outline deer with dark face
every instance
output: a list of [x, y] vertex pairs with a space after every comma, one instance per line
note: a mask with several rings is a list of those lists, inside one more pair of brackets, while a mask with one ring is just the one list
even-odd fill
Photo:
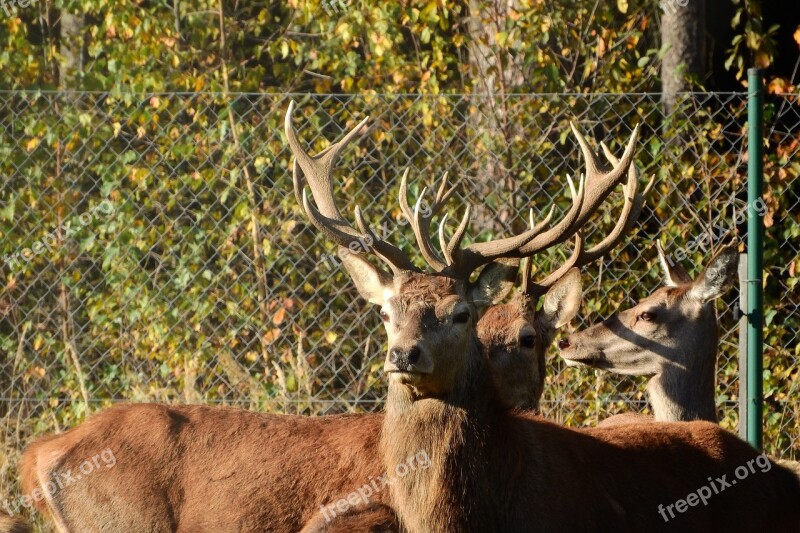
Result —
[[572, 334], [559, 342], [560, 353], [568, 365], [591, 367], [622, 374], [649, 377], [647, 389], [656, 421], [678, 421], [705, 420], [716, 422], [715, 389], [716, 362], [719, 340], [715, 300], [723, 295], [737, 279], [738, 253], [734, 247], [727, 247], [720, 250], [696, 278], [692, 279], [683, 268], [668, 257], [657, 241], [658, 256], [664, 272], [664, 286], [631, 308], [615, 314], [599, 324]]

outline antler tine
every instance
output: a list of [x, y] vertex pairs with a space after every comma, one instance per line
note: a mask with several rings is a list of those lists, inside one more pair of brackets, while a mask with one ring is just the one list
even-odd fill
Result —
[[430, 225], [432, 220], [441, 210], [456, 190], [456, 186], [447, 188], [448, 171], [443, 174], [432, 205], [427, 206], [426, 213], [422, 212], [421, 205], [427, 192], [427, 188], [423, 189], [413, 209], [409, 206], [407, 194], [408, 190], [407, 177], [409, 172], [407, 168], [401, 179], [400, 194], [400, 205], [404, 218], [410, 223], [421, 253], [429, 266], [438, 272], [444, 270], [449, 264], [441, 260], [434, 248], [430, 231]]
[[614, 188], [625, 177], [633, 159], [633, 155], [639, 132], [639, 126], [635, 126], [622, 157], [609, 172], [601, 173], [596, 159], [583, 135], [578, 131], [574, 124], [570, 123], [571, 128], [581, 149], [586, 168], [585, 178], [586, 182], [586, 190], [583, 202], [577, 213], [570, 213], [558, 224], [525, 245], [522, 251], [524, 255], [533, 255], [567, 240], [581, 228], [592, 214], [596, 211]]
[[[652, 188], [655, 179], [653, 175], [642, 193], [638, 194], [639, 173], [634, 162], [628, 169], [628, 178], [623, 188], [624, 200], [623, 210], [613, 230], [598, 244], [586, 251], [582, 264], [587, 264], [604, 255], [621, 241], [623, 237], [629, 233], [637, 220], [642, 210], [647, 196]], [[604, 143], [600, 143], [604, 154], [612, 165], [616, 165], [619, 161]]]
[[[627, 173], [628, 178], [623, 189], [624, 203], [622, 211], [613, 229], [601, 242], [587, 250], [581, 230], [576, 233], [576, 240], [572, 255], [566, 262], [540, 282], [536, 283], [531, 280], [528, 280], [526, 293], [537, 297], [542, 295], [572, 268], [579, 268], [594, 261], [609, 252], [629, 233], [639, 216], [647, 196], [652, 187], [655, 177], [653, 176], [643, 192], [638, 194], [639, 173], [636, 167], [632, 162]], [[610, 151], [605, 144], [601, 142], [601, 146], [606, 157], [612, 165], [617, 165], [619, 161]]]
[[581, 148], [582, 153], [587, 166], [587, 187], [586, 200], [576, 223], [576, 227], [581, 227], [603, 202], [614, 188], [623, 180], [628, 172], [629, 166], [633, 164], [633, 159], [635, 148], [639, 133], [639, 125], [635, 126], [622, 157], [617, 162], [611, 161], [613, 168], [605, 173], [600, 171], [595, 157], [584, 137], [571, 122], [570, 126]]
[[582, 231], [578, 231], [575, 235], [575, 242], [572, 254], [564, 263], [539, 283], [532, 280], [530, 271], [526, 272], [527, 280], [527, 284], [523, 288], [524, 293], [537, 298], [543, 295], [560, 279], [572, 268], [582, 266], [585, 255], [585, 243]]
[[[481, 266], [500, 258], [521, 258], [527, 256], [522, 250], [527, 243], [541, 234], [549, 223], [553, 213], [553, 208], [541, 223], [535, 225], [526, 231], [516, 236], [485, 242], [475, 243], [464, 249], [459, 249], [458, 245], [463, 237], [462, 225], [465, 230], [469, 220], [469, 210], [447, 248], [453, 260], [448, 267], [449, 272], [455, 276], [464, 279], [468, 278], [471, 273]], [[573, 197], [573, 205], [570, 212], [575, 217], [583, 201], [585, 189], [585, 180], [581, 178], [579, 187], [576, 192], [572, 180], [568, 176], [568, 180]]]
[[[417, 270], [409, 258], [399, 249], [386, 241], [377, 238], [364, 221], [359, 209], [356, 209], [357, 224], [362, 228], [358, 232], [343, 216], [335, 204], [333, 193], [332, 174], [334, 165], [340, 152], [355, 136], [367, 122], [368, 116], [338, 141], [315, 156], [311, 156], [302, 148], [295, 132], [292, 119], [295, 104], [293, 100], [288, 107], [285, 119], [285, 131], [291, 151], [295, 157], [293, 165], [293, 182], [295, 195], [302, 204], [306, 214], [313, 225], [342, 248], [348, 249], [350, 253], [375, 254], [387, 264], [395, 275], [404, 270]], [[307, 197], [304, 187], [303, 176], [307, 180], [317, 207], [313, 206]]]
[[367, 116], [339, 140], [315, 156], [311, 156], [303, 149], [297, 136], [293, 124], [293, 114], [295, 106], [295, 102], [291, 100], [285, 118], [285, 131], [290, 148], [306, 179], [312, 191], [312, 194], [321, 214], [328, 218], [346, 222], [334, 202], [332, 175], [333, 167], [340, 153], [356, 136], [369, 120]]

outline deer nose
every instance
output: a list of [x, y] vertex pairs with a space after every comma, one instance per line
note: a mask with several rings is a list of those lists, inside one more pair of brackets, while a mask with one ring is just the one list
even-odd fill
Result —
[[561, 338], [558, 342], [558, 346], [559, 350], [564, 350], [568, 349], [571, 345], [570, 341], [566, 338]]
[[421, 350], [417, 345], [409, 349], [392, 348], [389, 355], [389, 361], [401, 371], [410, 371], [413, 365], [419, 361], [421, 354]]

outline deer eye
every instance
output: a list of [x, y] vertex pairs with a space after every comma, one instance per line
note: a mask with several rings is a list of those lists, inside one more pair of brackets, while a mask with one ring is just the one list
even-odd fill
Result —
[[653, 313], [647, 312], [642, 312], [639, 318], [644, 321], [647, 322], [653, 322], [655, 321], [655, 317]]
[[463, 324], [469, 321], [470, 315], [469, 311], [461, 311], [454, 315], [452, 319], [453, 323], [462, 324]]
[[532, 335], [526, 335], [520, 338], [520, 344], [522, 347], [529, 348], [533, 348], [535, 345], [535, 336], [531, 334]]
[[389, 320], [389, 316], [384, 310], [380, 310], [379, 313], [380, 317], [383, 322], [388, 322]]

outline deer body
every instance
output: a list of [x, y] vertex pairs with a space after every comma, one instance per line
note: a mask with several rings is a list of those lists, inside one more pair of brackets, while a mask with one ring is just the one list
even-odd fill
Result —
[[100, 469], [56, 492], [48, 504], [61, 531], [79, 532], [106, 531], [168, 531], [295, 532], [345, 487], [359, 487], [379, 478], [383, 471], [377, 453], [382, 414], [315, 417], [258, 414], [232, 408], [135, 404], [112, 407], [92, 417], [88, 421], [63, 434], [39, 440], [25, 452], [23, 467], [23, 489], [26, 494], [54, 479], [59, 471], [77, 472], [81, 463], [109, 446], [117, 458], [114, 468]]

